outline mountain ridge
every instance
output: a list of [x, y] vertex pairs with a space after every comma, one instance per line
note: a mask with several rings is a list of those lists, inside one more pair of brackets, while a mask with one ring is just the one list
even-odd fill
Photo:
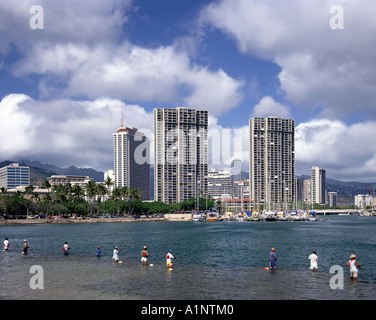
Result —
[[[30, 178], [32, 184], [36, 185], [38, 182], [43, 183], [50, 175], [74, 175], [89, 176], [96, 182], [100, 182], [104, 181], [104, 172], [96, 170], [92, 168], [80, 168], [72, 165], [66, 168], [61, 168], [53, 164], [43, 163], [39, 161], [32, 161], [25, 159], [21, 159], [17, 161], [0, 161], [0, 168], [13, 163], [18, 163], [26, 165], [31, 168]], [[326, 178], [326, 182], [327, 192], [337, 192], [337, 201], [338, 205], [352, 205], [354, 200], [354, 196], [358, 194], [370, 194], [375, 197], [376, 191], [376, 182], [371, 183], [352, 181], [354, 182], [346, 182], [330, 178]], [[301, 179], [309, 179], [309, 175], [296, 176]], [[153, 183], [153, 179], [152, 175], [153, 171], [151, 167], [151, 183]]]
[[31, 167], [30, 168], [30, 181], [33, 185], [39, 182], [43, 183], [46, 179], [48, 177], [52, 175], [73, 175], [88, 176], [92, 178], [96, 182], [104, 182], [104, 172], [96, 170], [92, 168], [80, 168], [72, 165], [66, 168], [60, 168], [53, 164], [43, 163], [39, 161], [32, 161], [25, 159], [21, 159], [17, 161], [12, 161], [6, 160], [0, 162], [0, 168], [8, 165], [12, 163], [17, 163]]

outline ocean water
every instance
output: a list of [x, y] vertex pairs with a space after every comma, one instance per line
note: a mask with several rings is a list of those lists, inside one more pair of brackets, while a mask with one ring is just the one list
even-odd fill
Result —
[[[114, 300], [273, 300], [292, 299], [296, 300], [321, 299], [374, 299], [376, 295], [376, 267], [375, 263], [376, 249], [376, 217], [342, 216], [319, 216], [321, 220], [313, 222], [161, 222], [66, 224], [52, 224], [0, 226], [0, 239], [9, 238], [11, 251], [0, 253], [0, 299], [44, 299], [63, 300], [67, 299]], [[349, 279], [349, 270], [345, 266], [351, 253], [356, 253], [358, 262], [362, 265], [359, 271], [359, 281]], [[29, 284], [33, 276], [29, 269], [35, 265], [41, 266], [43, 270], [43, 289], [32, 289]], [[331, 289], [330, 282], [332, 277], [341, 275], [330, 273], [331, 266], [343, 267], [343, 289]], [[263, 268], [268, 266], [268, 256], [272, 246], [276, 249], [278, 270], [267, 271]], [[310, 272], [308, 256], [316, 249], [319, 260], [319, 272]], [[165, 254], [170, 248], [176, 257], [173, 271], [168, 271], [165, 264]], [[147, 268], [141, 265], [140, 254], [144, 245], [148, 247], [149, 257]], [[120, 256], [123, 264], [112, 263], [112, 252], [115, 245], [121, 248]], [[28, 239], [30, 248], [27, 256], [21, 254], [23, 239]], [[70, 256], [64, 256], [62, 249], [65, 240], [71, 247]], [[96, 247], [101, 246], [101, 258], [96, 257]]]

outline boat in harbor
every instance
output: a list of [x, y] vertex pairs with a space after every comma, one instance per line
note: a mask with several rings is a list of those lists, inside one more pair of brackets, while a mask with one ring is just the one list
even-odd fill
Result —
[[301, 214], [297, 214], [299, 213], [295, 210], [293, 211], [291, 211], [289, 220], [292, 221], [301, 221], [302, 219], [302, 218]]
[[201, 222], [205, 221], [205, 217], [204, 214], [202, 214], [198, 212], [197, 213], [193, 215], [192, 220], [195, 222]]
[[211, 210], [207, 215], [206, 221], [219, 221], [219, 216], [217, 212], [215, 211], [217, 210]]
[[284, 211], [281, 211], [277, 212], [276, 216], [278, 221], [288, 221], [288, 217], [286, 215]]
[[224, 221], [234, 221], [236, 220], [235, 216], [233, 212], [228, 212], [230, 211], [226, 212], [223, 216], [222, 214], [221, 220]]
[[265, 213], [264, 211], [263, 217], [264, 215], [264, 220], [267, 221], [277, 221], [277, 213], [272, 211], [266, 211]]
[[260, 215], [258, 211], [253, 211], [251, 215], [251, 221], [260, 221]]
[[242, 213], [238, 213], [236, 216], [236, 221], [244, 222], [245, 220], [245, 215]]
[[317, 213], [313, 211], [311, 211], [310, 213], [309, 211], [308, 221], [316, 221], [318, 220], [317, 215]]

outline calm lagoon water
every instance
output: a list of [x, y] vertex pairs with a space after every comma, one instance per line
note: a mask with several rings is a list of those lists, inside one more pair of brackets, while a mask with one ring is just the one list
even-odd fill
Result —
[[[0, 253], [0, 299], [87, 299], [102, 300], [106, 299], [159, 300], [209, 300], [300, 299], [374, 299], [376, 295], [376, 217], [342, 216], [320, 216], [322, 220], [314, 222], [162, 222], [22, 225], [0, 227], [0, 239], [9, 238], [11, 251]], [[329, 283], [332, 276], [328, 271], [332, 265], [341, 265], [344, 271], [344, 289], [332, 290]], [[44, 273], [44, 289], [31, 290], [29, 283], [32, 276], [29, 268], [34, 265], [42, 266]], [[345, 265], [351, 252], [356, 254], [358, 262], [362, 265], [357, 283], [349, 279], [349, 272]], [[268, 253], [273, 246], [276, 250], [278, 270], [272, 271], [263, 270], [268, 264]], [[315, 248], [319, 258], [319, 272], [310, 273], [308, 257]], [[166, 271], [164, 254], [171, 248], [176, 258], [173, 271]], [[111, 258], [114, 245], [121, 246], [122, 265], [113, 263]], [[140, 253], [145, 244], [148, 248], [149, 256], [148, 263], [154, 266], [141, 267]], [[28, 240], [30, 247], [27, 257], [20, 253], [24, 239]], [[64, 256], [61, 247], [67, 240], [71, 248], [69, 256]], [[101, 246], [102, 257], [96, 258], [96, 246]]]

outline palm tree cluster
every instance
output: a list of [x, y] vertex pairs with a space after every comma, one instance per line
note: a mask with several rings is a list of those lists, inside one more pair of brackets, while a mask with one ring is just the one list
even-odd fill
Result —
[[[65, 184], [51, 185], [47, 179], [41, 186], [48, 191], [42, 196], [35, 192], [35, 187], [31, 185], [25, 187], [23, 192], [17, 191], [16, 195], [7, 195], [7, 188], [0, 188], [0, 215], [11, 218], [12, 217], [38, 215], [42, 217], [55, 216], [71, 216], [82, 217], [89, 216], [93, 217], [108, 216], [126, 216], [146, 214], [147, 215], [155, 213], [162, 214], [184, 210], [186, 211], [195, 210], [196, 198], [182, 203], [169, 205], [158, 201], [150, 202], [145, 202], [141, 201], [141, 193], [139, 189], [131, 189], [127, 187], [115, 187], [110, 191], [113, 184], [112, 179], [108, 178], [102, 183], [98, 183], [90, 181], [83, 187], [77, 185]], [[200, 199], [200, 209], [205, 211], [205, 205], [210, 208], [215, 205], [212, 200]]]
[[0, 214], [7, 217], [29, 216], [35, 214], [42, 216], [94, 216], [107, 215], [117, 213], [117, 215], [128, 215], [133, 213], [137, 207], [138, 202], [141, 197], [141, 193], [139, 189], [130, 189], [126, 187], [120, 188], [114, 188], [112, 192], [108, 190], [113, 184], [109, 177], [104, 183], [98, 183], [91, 181], [83, 187], [69, 183], [65, 184], [51, 185], [49, 181], [45, 181], [42, 185], [48, 192], [42, 196], [35, 192], [35, 187], [31, 185], [25, 187], [23, 192], [17, 191], [15, 195], [7, 195], [7, 188], [0, 188]]

